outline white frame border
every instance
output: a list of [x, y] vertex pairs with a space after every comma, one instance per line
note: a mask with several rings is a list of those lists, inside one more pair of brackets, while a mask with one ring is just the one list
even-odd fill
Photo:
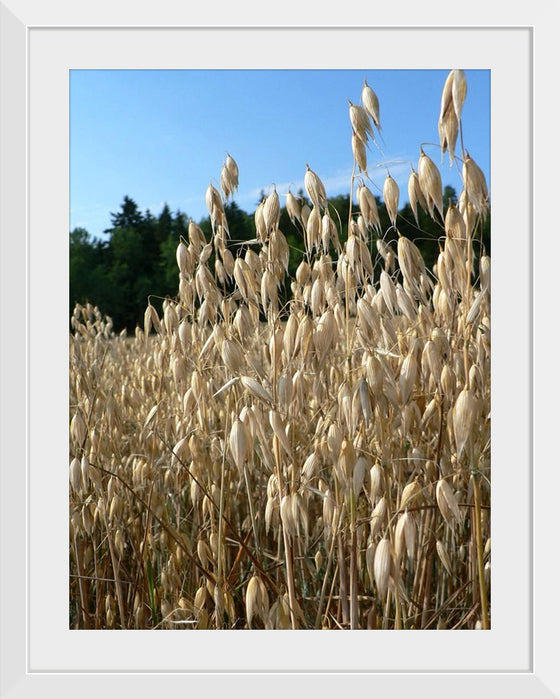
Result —
[[[355, 687], [366, 688], [374, 679], [377, 693], [382, 687], [387, 696], [479, 696], [532, 698], [558, 696], [558, 672], [555, 662], [552, 632], [554, 615], [540, 599], [554, 600], [554, 565], [548, 552], [547, 525], [555, 525], [552, 516], [555, 498], [554, 473], [543, 488], [535, 478], [535, 495], [540, 507], [534, 510], [536, 532], [533, 551], [539, 574], [534, 576], [534, 661], [531, 673], [433, 674], [402, 674], [340, 673], [336, 675], [263, 673], [226, 674], [213, 673], [185, 676], [170, 673], [146, 675], [134, 674], [45, 674], [28, 672], [24, 618], [25, 588], [21, 581], [25, 565], [25, 507], [21, 505], [28, 488], [21, 451], [15, 451], [13, 439], [2, 439], [2, 564], [1, 697], [106, 696], [109, 689], [120, 696], [181, 696], [186, 687], [197, 696], [221, 696], [225, 688], [229, 696], [283, 696], [297, 692], [304, 696], [341, 697]], [[25, 269], [28, 253], [23, 213], [26, 209], [26, 112], [27, 39], [31, 27], [76, 26], [94, 27], [126, 24], [132, 15], [136, 26], [161, 26], [163, 17], [166, 26], [186, 25], [184, 12], [160, 2], [156, 10], [148, 4], [135, 4], [131, 15], [129, 2], [115, 7], [109, 3], [92, 13], [108, 22], [87, 22], [92, 19], [68, 2], [47, 3], [2, 1], [2, 150], [2, 309], [3, 329], [9, 328], [10, 337], [27, 338], [26, 316], [21, 303], [29, 297], [20, 265]], [[2, 424], [2, 434], [22, 436], [20, 443], [25, 445], [26, 401], [26, 347], [7, 344], [5, 331], [2, 338], [2, 386]], [[534, 56], [539, 66], [554, 58], [552, 32], [556, 21], [536, 5], [533, 17], [530, 12], [520, 13], [517, 26], [538, 29], [539, 40], [534, 44]], [[541, 110], [547, 99], [555, 106], [545, 92], [547, 73], [546, 69], [533, 76]], [[543, 422], [534, 425], [544, 443], [554, 431], [550, 418], [539, 414]], [[206, 18], [195, 22], [202, 12], [189, 9], [189, 25], [207, 25]], [[533, 305], [533, 323], [547, 319], [542, 306]], [[481, 2], [479, 16], [490, 23], [493, 13]], [[300, 6], [297, 16], [314, 27], [312, 12], [305, 13]], [[533, 435], [534, 467], [539, 454], [544, 456]], [[382, 13], [376, 12], [380, 25], [395, 26], [390, 20], [382, 23]], [[551, 267], [551, 258], [540, 260], [539, 265]], [[538, 180], [544, 191], [552, 191], [545, 181]], [[533, 381], [542, 376], [535, 366]], [[537, 118], [541, 124], [546, 121], [539, 110]]]

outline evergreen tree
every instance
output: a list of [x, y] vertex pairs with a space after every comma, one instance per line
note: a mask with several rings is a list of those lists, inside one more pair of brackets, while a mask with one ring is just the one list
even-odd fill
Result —
[[125, 195], [121, 209], [118, 213], [110, 213], [112, 225], [112, 228], [104, 230], [105, 233], [112, 233], [113, 230], [117, 228], [134, 228], [140, 225], [142, 221], [142, 215], [133, 199]]
[[167, 239], [173, 234], [173, 217], [169, 207], [166, 202], [157, 220], [156, 227], [156, 239], [159, 245]]

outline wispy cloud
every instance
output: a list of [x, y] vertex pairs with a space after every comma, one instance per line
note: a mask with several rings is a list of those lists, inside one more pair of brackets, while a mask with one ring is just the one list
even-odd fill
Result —
[[[366, 180], [367, 184], [373, 189], [375, 193], [380, 195], [387, 172], [396, 180], [404, 197], [406, 193], [406, 187], [411, 170], [411, 166], [415, 161], [402, 155], [389, 156], [381, 163], [373, 163], [368, 170], [370, 181]], [[352, 173], [350, 168], [321, 178], [328, 196], [332, 196], [349, 192]], [[239, 195], [237, 199], [241, 202], [257, 201], [261, 193], [269, 194], [274, 186], [267, 182], [265, 186], [254, 188]], [[280, 197], [285, 196], [290, 190], [294, 193], [305, 189], [303, 179], [286, 182], [281, 182], [274, 185]]]
[[[351, 170], [350, 169], [325, 177], [320, 177], [324, 185], [328, 196], [338, 194], [345, 190], [349, 190], [351, 175]], [[304, 180], [300, 179], [277, 183], [274, 186], [281, 197], [286, 195], [290, 189], [294, 194], [300, 190], [305, 190]], [[244, 199], [256, 200], [260, 196], [261, 192], [268, 194], [272, 191], [274, 185], [266, 184], [268, 185], [253, 189], [243, 195]]]

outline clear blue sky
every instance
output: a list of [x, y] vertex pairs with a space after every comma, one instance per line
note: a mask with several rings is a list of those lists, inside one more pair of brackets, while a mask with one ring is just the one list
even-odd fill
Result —
[[[349, 192], [352, 157], [347, 99], [359, 104], [364, 76], [379, 97], [383, 155], [373, 145], [367, 156], [373, 193], [379, 194], [388, 169], [401, 188], [400, 206], [407, 201], [406, 187], [411, 164], [417, 169], [420, 143], [439, 144], [437, 127], [442, 89], [448, 70], [362, 70], [71, 70], [70, 81], [70, 229], [81, 226], [98, 238], [111, 223], [110, 213], [118, 211], [125, 195], [134, 199], [141, 211], [158, 215], [166, 202], [173, 212], [181, 210], [196, 221], [206, 216], [205, 191], [211, 181], [218, 189], [221, 168], [227, 151], [237, 160], [241, 179], [235, 201], [244, 211], [253, 212], [262, 189], [267, 194], [274, 183], [280, 195], [302, 188], [306, 162], [321, 177], [329, 196]], [[464, 145], [490, 181], [490, 70], [466, 70], [467, 95], [463, 113]], [[443, 184], [461, 188], [458, 172], [450, 168], [447, 154], [443, 163], [437, 145], [424, 145], [424, 150], [441, 169]]]

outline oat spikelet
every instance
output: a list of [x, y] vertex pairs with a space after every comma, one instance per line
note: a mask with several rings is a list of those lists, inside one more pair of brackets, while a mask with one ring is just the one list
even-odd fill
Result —
[[414, 559], [416, 548], [416, 526], [412, 514], [406, 511], [404, 514], [400, 515], [396, 525], [394, 537], [395, 541], [395, 557], [398, 565], [401, 561], [404, 548], [405, 546], [410, 562]]
[[236, 162], [232, 156], [228, 153], [226, 156], [225, 168], [226, 167], [234, 184], [234, 188], [237, 189], [238, 183], [239, 174], [239, 170]]
[[452, 165], [455, 158], [455, 146], [459, 131], [459, 127], [463, 105], [466, 97], [467, 87], [465, 76], [463, 70], [452, 70], [447, 76], [442, 93], [440, 112], [438, 123], [438, 129], [442, 154], [442, 158], [447, 149], [449, 151], [450, 165]]
[[387, 538], [383, 538], [377, 545], [374, 558], [374, 576], [381, 601], [385, 599], [388, 589], [393, 554], [391, 542]]
[[470, 200], [465, 189], [463, 189], [460, 194], [457, 205], [464, 220], [467, 233], [472, 235], [478, 215], [473, 204]]
[[233, 424], [232, 428], [230, 432], [229, 443], [234, 462], [240, 471], [242, 470], [244, 465], [248, 461], [250, 440], [248, 430], [245, 424], [241, 420], [236, 419]]
[[403, 406], [407, 403], [411, 395], [417, 375], [417, 361], [414, 353], [411, 350], [405, 358], [402, 365], [399, 380], [399, 385], [401, 397], [401, 401]]
[[417, 225], [419, 225], [418, 212], [418, 204], [426, 212], [428, 209], [420, 184], [417, 172], [412, 167], [408, 182], [408, 190], [409, 202], [415, 218]]
[[356, 455], [354, 447], [351, 440], [346, 437], [344, 437], [341, 444], [338, 464], [340, 479], [342, 483], [350, 481], [352, 478], [356, 461]]
[[367, 175], [367, 155], [365, 145], [357, 136], [353, 131], [352, 135], [351, 142], [354, 160], [355, 160], [359, 170], [363, 173]]
[[394, 531], [394, 546], [396, 566], [400, 566], [401, 562], [404, 545], [404, 527], [406, 523], [405, 515], [408, 513], [399, 515]]
[[368, 84], [366, 78], [364, 81], [361, 96], [362, 103], [364, 108], [371, 118], [376, 128], [381, 131], [379, 104], [378, 96]]
[[82, 483], [82, 476], [81, 463], [78, 458], [74, 458], [70, 464], [69, 475], [69, 479], [73, 489], [77, 493], [81, 493]]
[[455, 523], [461, 523], [462, 519], [458, 503], [452, 488], [446, 480], [440, 479], [437, 484], [436, 489], [436, 500], [441, 513], [448, 526], [453, 527]]
[[301, 211], [301, 205], [298, 199], [292, 194], [289, 188], [286, 198], [286, 209], [292, 223], [293, 225], [297, 219], [297, 221], [302, 222]]
[[260, 242], [264, 242], [267, 237], [267, 231], [263, 213], [264, 206], [265, 200], [263, 199], [256, 208], [254, 213], [254, 217], [256, 233], [257, 238]]
[[270, 410], [269, 415], [269, 422], [281, 446], [288, 456], [291, 457], [292, 451], [286, 432], [285, 426], [281, 416], [276, 410]]
[[455, 152], [456, 144], [459, 132], [459, 122], [456, 117], [454, 111], [450, 111], [444, 122], [438, 123], [438, 129], [442, 151], [442, 157], [448, 150], [449, 156], [450, 166], [452, 166], [455, 159]]
[[243, 386], [254, 396], [262, 401], [271, 405], [274, 403], [273, 397], [271, 395], [257, 380], [251, 377], [245, 376], [241, 376], [240, 380]]
[[472, 391], [465, 387], [459, 394], [453, 409], [453, 427], [455, 438], [458, 458], [460, 458], [471, 435], [476, 416], [476, 401]]
[[301, 217], [304, 225], [307, 225], [307, 221], [310, 214], [311, 210], [306, 202], [304, 202], [301, 207]]
[[484, 215], [488, 207], [488, 189], [485, 176], [480, 168], [470, 156], [467, 151], [464, 161], [462, 175], [465, 188], [468, 199], [472, 204], [476, 212], [480, 215]]
[[206, 203], [209, 214], [213, 226], [221, 222], [224, 215], [224, 209], [221, 197], [217, 189], [210, 183], [206, 191]]
[[367, 144], [368, 138], [374, 139], [374, 134], [368, 114], [364, 108], [353, 104], [349, 99], [349, 116], [353, 131], [363, 144]]
[[321, 218], [320, 209], [314, 205], [309, 216], [305, 227], [306, 235], [306, 241], [308, 250], [319, 249], [319, 245], [321, 238]]
[[269, 600], [265, 585], [259, 576], [253, 575], [247, 584], [246, 597], [246, 609], [247, 623], [250, 629], [252, 622], [255, 617], [259, 617], [265, 624], [268, 616], [269, 608]]
[[416, 552], [417, 530], [415, 519], [412, 513], [406, 512], [403, 516], [405, 520], [404, 529], [406, 549], [408, 557], [411, 562], [414, 560]]
[[392, 279], [385, 270], [382, 270], [380, 276], [380, 287], [384, 301], [391, 315], [394, 315], [398, 307], [398, 303], [397, 299], [395, 286]]
[[422, 496], [422, 488], [420, 484], [416, 478], [415, 480], [410, 483], [406, 485], [402, 492], [401, 497], [399, 509], [403, 510], [407, 507], [416, 504], [417, 500]]
[[458, 208], [451, 202], [450, 202], [445, 218], [445, 231], [448, 237], [460, 241], [466, 241], [466, 229], [465, 222]]
[[358, 498], [361, 492], [365, 479], [367, 461], [365, 457], [361, 456], [357, 460], [354, 467], [353, 478], [353, 487], [354, 493], [356, 498]]
[[312, 452], [307, 458], [304, 463], [302, 469], [302, 477], [304, 481], [310, 482], [318, 469], [319, 465], [319, 459], [316, 453]]
[[267, 233], [278, 226], [278, 224], [280, 213], [280, 208], [279, 197], [275, 187], [271, 193], [271, 194], [266, 197], [262, 211], [265, 226]]
[[327, 211], [323, 216], [321, 222], [321, 239], [323, 246], [323, 251], [326, 256], [328, 254], [330, 245], [332, 243], [336, 250], [340, 251], [341, 248], [337, 229], [334, 221]]
[[452, 87], [452, 102], [454, 111], [457, 121], [460, 121], [463, 106], [466, 98], [467, 90], [467, 84], [465, 75], [463, 70], [457, 69], [452, 71], [453, 76]]
[[[220, 185], [226, 201], [227, 201], [237, 188], [238, 184], [238, 175], [237, 166], [231, 156], [227, 155], [226, 160], [222, 168], [220, 178]], [[229, 161], [229, 167], [227, 166]]]
[[450, 71], [445, 81], [442, 93], [440, 109], [439, 122], [443, 121], [450, 110], [453, 110], [453, 91], [454, 71]]
[[193, 246], [194, 252], [198, 255], [202, 249], [206, 244], [206, 240], [203, 232], [199, 225], [190, 219], [188, 226], [188, 232], [189, 242], [191, 246]]
[[490, 291], [490, 282], [491, 268], [490, 257], [484, 254], [480, 259], [480, 271], [481, 287], [481, 291]]
[[399, 234], [397, 245], [397, 254], [399, 265], [405, 281], [405, 286], [415, 291], [418, 296], [422, 295], [420, 289], [419, 280], [426, 272], [423, 258], [417, 246], [409, 239]]
[[327, 205], [327, 198], [324, 186], [317, 174], [306, 164], [306, 171], [304, 179], [304, 184], [309, 197], [314, 206], [321, 208], [325, 208]]
[[369, 228], [374, 228], [379, 233], [381, 232], [381, 228], [377, 205], [374, 195], [366, 185], [362, 184], [357, 188], [357, 194], [358, 204], [366, 225]]
[[393, 226], [396, 226], [396, 221], [398, 210], [399, 193], [399, 188], [395, 180], [391, 176], [388, 171], [383, 187], [383, 196], [386, 208], [390, 219]]
[[292, 497], [294, 496], [288, 494], [283, 497], [280, 504], [280, 515], [283, 527], [289, 536], [293, 538], [297, 533], [297, 524], [294, 517]]
[[144, 316], [144, 329], [146, 340], [153, 326], [157, 333], [161, 333], [162, 329], [160, 320], [157, 312], [150, 302], [146, 309]]
[[446, 548], [444, 544], [441, 540], [437, 540], [436, 545], [436, 550], [439, 558], [448, 574], [451, 576], [453, 575], [452, 570], [451, 562]]
[[421, 153], [418, 164], [418, 176], [420, 187], [425, 198], [430, 216], [434, 218], [433, 208], [436, 207], [440, 215], [443, 220], [443, 201], [441, 176], [437, 167], [421, 148]]
[[177, 265], [181, 273], [187, 275], [189, 271], [189, 256], [187, 247], [182, 240], [180, 241], [177, 247], [176, 252], [176, 257]]
[[379, 501], [373, 510], [370, 521], [370, 535], [373, 540], [378, 535], [382, 528], [387, 516], [387, 503], [384, 495]]

